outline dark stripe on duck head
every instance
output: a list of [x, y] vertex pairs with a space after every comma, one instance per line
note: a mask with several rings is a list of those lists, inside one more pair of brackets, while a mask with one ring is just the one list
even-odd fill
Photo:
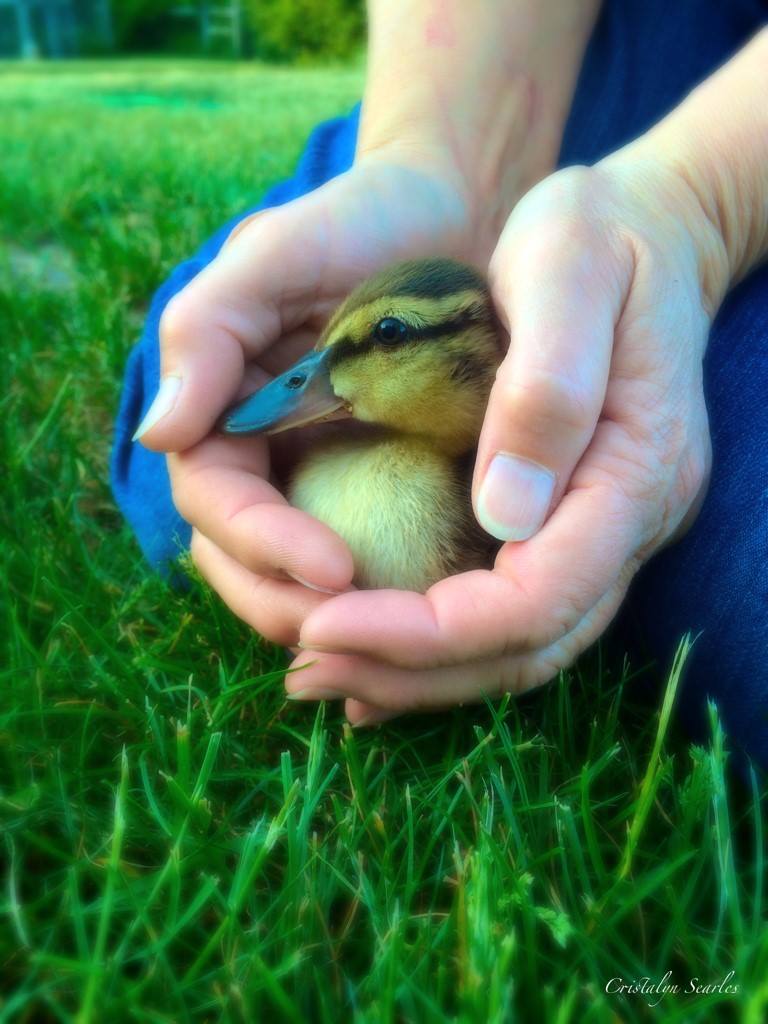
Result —
[[487, 292], [487, 285], [481, 274], [472, 267], [446, 258], [408, 261], [394, 267], [386, 282], [385, 294], [399, 297], [406, 296], [418, 298], [444, 298], [458, 292], [472, 290]]
[[435, 258], [400, 262], [375, 274], [355, 288], [336, 313], [346, 315], [352, 309], [358, 308], [378, 299], [391, 296], [430, 299], [446, 298], [458, 292], [474, 291], [488, 297], [488, 285], [481, 273], [473, 267], [447, 258]]
[[358, 342], [348, 335], [342, 337], [331, 346], [329, 362], [330, 369], [348, 359], [362, 356], [377, 350], [385, 350], [398, 351], [409, 345], [445, 337], [452, 337], [473, 325], [483, 325], [490, 331], [494, 331], [496, 327], [494, 316], [480, 303], [474, 303], [450, 319], [434, 324], [417, 327], [409, 324], [407, 338], [402, 342], [389, 346], [372, 336]]

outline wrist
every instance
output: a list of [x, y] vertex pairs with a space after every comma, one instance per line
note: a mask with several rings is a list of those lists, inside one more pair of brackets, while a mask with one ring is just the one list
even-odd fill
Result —
[[361, 162], [384, 156], [451, 180], [464, 197], [475, 232], [494, 242], [519, 197], [554, 168], [583, 53], [598, 7], [598, 0], [575, 0], [567, 5], [558, 0], [488, 0], [480, 5], [458, 0], [369, 0], [369, 56], [356, 159]]
[[543, 166], [535, 177], [523, 157], [523, 139], [528, 123], [528, 99], [523, 89], [509, 89], [505, 99], [495, 105], [497, 115], [486, 131], [478, 132], [457, 124], [454, 119], [425, 105], [419, 110], [380, 111], [376, 104], [364, 102], [363, 113], [355, 158], [356, 165], [384, 162], [405, 167], [431, 180], [439, 190], [451, 192], [464, 212], [467, 230], [474, 235], [478, 250], [488, 256], [509, 214], [518, 200], [538, 178], [549, 172], [549, 166]]
[[680, 202], [678, 216], [690, 232], [698, 251], [704, 293], [715, 309], [730, 287], [744, 276], [768, 254], [768, 178], [764, 172], [768, 162], [768, 107], [764, 104], [768, 82], [768, 29], [762, 31], [727, 63], [697, 87], [675, 110], [625, 150], [630, 154], [653, 162], [660, 179], [667, 181]]

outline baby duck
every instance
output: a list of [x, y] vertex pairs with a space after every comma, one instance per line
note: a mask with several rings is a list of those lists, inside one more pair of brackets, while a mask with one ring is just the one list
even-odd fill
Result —
[[404, 261], [379, 272], [358, 286], [333, 314], [312, 352], [225, 414], [220, 428], [226, 433], [276, 432], [303, 425], [350, 417], [367, 427], [351, 431], [348, 424], [316, 442], [295, 468], [288, 489], [289, 501], [337, 531], [351, 549], [356, 570], [354, 582], [358, 588], [395, 588], [422, 591], [450, 574], [487, 565], [497, 544], [478, 527], [471, 508], [470, 488], [472, 460], [493, 379], [500, 357], [498, 323], [485, 279], [474, 268], [446, 258]]

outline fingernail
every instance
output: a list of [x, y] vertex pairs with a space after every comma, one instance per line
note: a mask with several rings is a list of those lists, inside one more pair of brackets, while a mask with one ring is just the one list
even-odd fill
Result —
[[286, 694], [286, 699], [294, 701], [338, 700], [337, 699], [345, 699], [348, 695], [333, 689], [320, 687], [314, 687], [310, 688], [306, 688]]
[[520, 541], [528, 539], [541, 527], [548, 513], [555, 487], [555, 474], [545, 467], [530, 460], [499, 451], [493, 458], [479, 492], [477, 506], [478, 518], [483, 528], [491, 535], [502, 541]]
[[323, 593], [336, 596], [344, 592], [341, 590], [324, 587], [313, 583], [303, 577], [288, 570], [284, 570], [289, 577], [298, 583], [312, 590]]
[[174, 375], [168, 375], [162, 379], [159, 389], [151, 405], [134, 434], [132, 440], [138, 440], [174, 408], [182, 383], [181, 377]]

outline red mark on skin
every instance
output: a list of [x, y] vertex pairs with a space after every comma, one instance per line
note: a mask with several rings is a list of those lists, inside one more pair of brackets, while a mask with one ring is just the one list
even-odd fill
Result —
[[540, 117], [542, 107], [541, 100], [541, 92], [532, 74], [523, 74], [523, 87], [525, 99], [525, 119], [526, 127], [530, 128]]
[[425, 42], [430, 47], [453, 48], [456, 44], [456, 30], [452, 13], [452, 5], [450, 0], [436, 0], [428, 17], [425, 26]]

